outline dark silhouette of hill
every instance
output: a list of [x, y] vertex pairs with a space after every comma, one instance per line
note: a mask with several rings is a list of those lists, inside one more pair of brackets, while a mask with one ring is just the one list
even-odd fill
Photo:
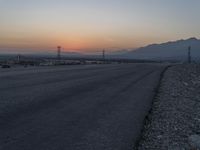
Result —
[[120, 56], [118, 54], [118, 57], [137, 59], [147, 59], [166, 60], [181, 60], [183, 61], [187, 59], [187, 57], [188, 47], [191, 46], [192, 47], [191, 54], [193, 58], [193, 59], [197, 60], [200, 59], [200, 40], [196, 38], [190, 38], [185, 40], [171, 41], [166, 43], [158, 44], [154, 44], [139, 48], [135, 50], [130, 51]]

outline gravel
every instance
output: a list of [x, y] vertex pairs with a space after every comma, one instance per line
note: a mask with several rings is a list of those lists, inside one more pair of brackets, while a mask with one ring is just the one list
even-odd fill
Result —
[[200, 149], [200, 136], [198, 135], [192, 135], [188, 138], [190, 139], [188, 140], [190, 145], [192, 149]]
[[153, 150], [197, 150], [200, 142], [199, 140], [200, 130], [200, 65], [194, 64], [189, 65], [184, 64], [171, 67], [166, 71], [163, 78], [157, 95], [153, 103], [153, 106], [151, 111], [147, 118], [146, 118], [144, 130], [141, 138], [137, 146], [136, 150], [146, 150], [144, 149]]

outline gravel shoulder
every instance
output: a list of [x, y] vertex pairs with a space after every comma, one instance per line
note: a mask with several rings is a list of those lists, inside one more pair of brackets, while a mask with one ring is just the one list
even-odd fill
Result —
[[194, 137], [194, 139], [192, 142], [198, 142], [198, 135], [200, 135], [200, 65], [191, 64], [191, 65], [182, 64], [170, 67], [165, 73], [163, 79], [161, 80], [161, 84], [157, 94], [154, 100], [152, 109], [150, 113], [147, 117], [145, 121], [145, 125], [143, 133], [141, 138], [136, 149], [139, 150], [187, 150], [196, 149], [191, 147], [192, 143], [191, 143], [190, 139]]

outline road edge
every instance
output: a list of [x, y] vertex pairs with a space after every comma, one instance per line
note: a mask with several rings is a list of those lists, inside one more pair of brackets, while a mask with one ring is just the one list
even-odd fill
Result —
[[158, 83], [155, 89], [151, 104], [151, 108], [150, 109], [147, 113], [143, 121], [143, 125], [140, 135], [136, 141], [133, 147], [133, 150], [138, 150], [139, 145], [143, 138], [143, 134], [145, 130], [145, 127], [150, 120], [150, 115], [152, 114], [154, 101], [156, 98], [159, 92], [159, 90], [161, 86], [162, 80], [166, 71], [171, 67], [174, 65], [167, 65], [161, 72], [159, 78]]

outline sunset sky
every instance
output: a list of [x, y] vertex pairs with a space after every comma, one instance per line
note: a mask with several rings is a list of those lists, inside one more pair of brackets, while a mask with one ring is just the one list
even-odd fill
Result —
[[34, 52], [53, 51], [57, 45], [61, 45], [66, 51], [89, 52], [91, 51], [95, 52], [104, 48], [111, 51], [123, 49], [132, 49], [154, 43], [158, 43], [192, 37], [200, 38], [200, 0], [0, 0], [0, 52]]

